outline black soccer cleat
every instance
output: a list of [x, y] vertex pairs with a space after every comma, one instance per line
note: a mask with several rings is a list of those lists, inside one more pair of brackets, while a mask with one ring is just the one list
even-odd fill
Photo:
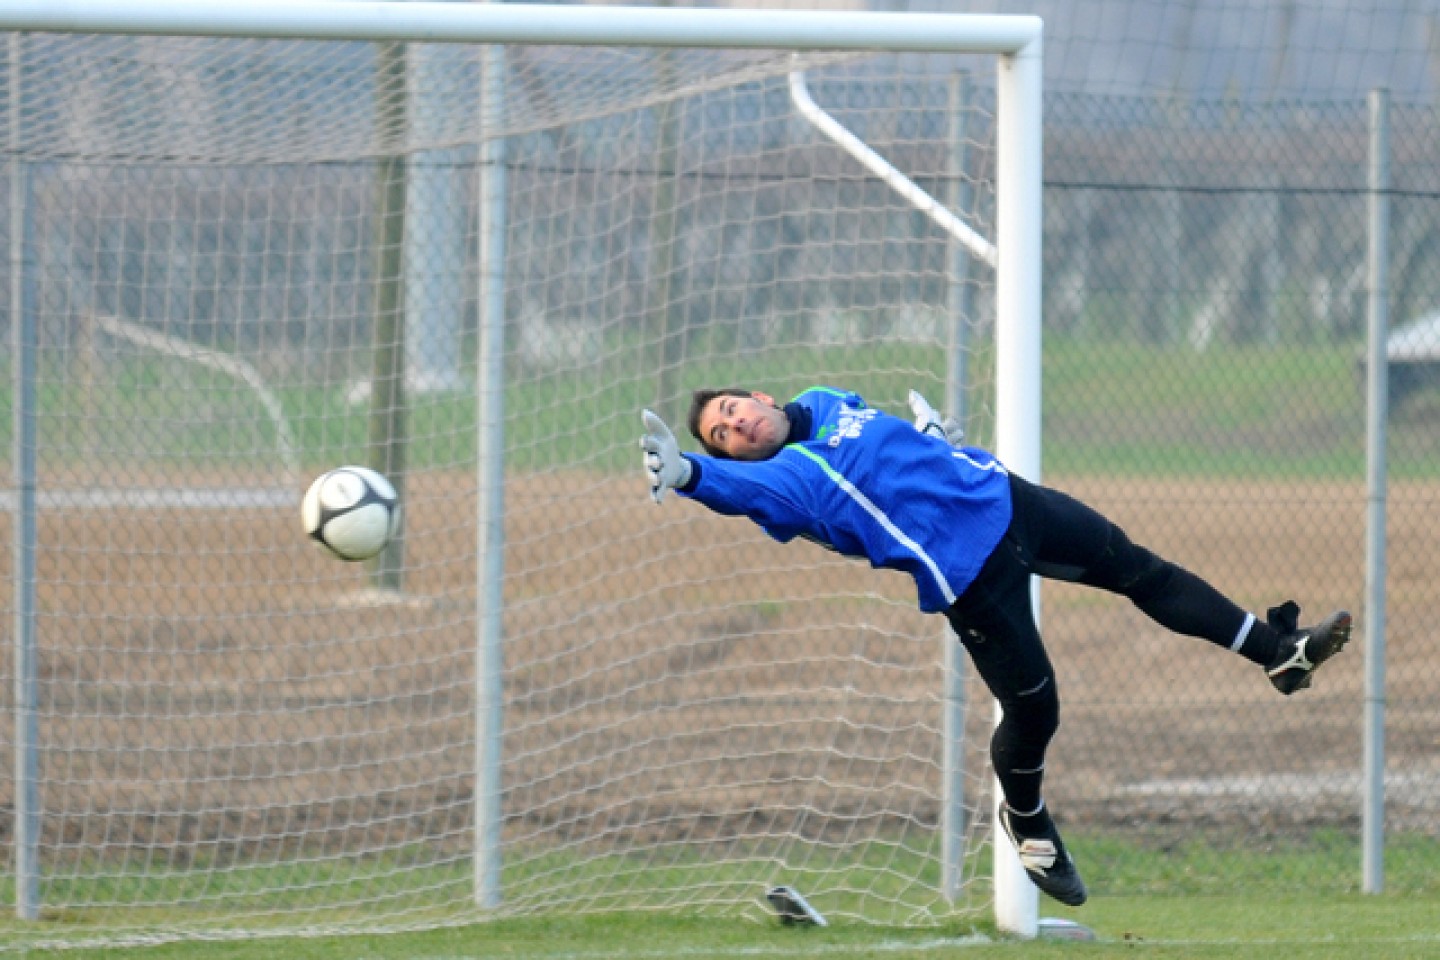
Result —
[[1282, 634], [1276, 657], [1266, 671], [1272, 683], [1282, 694], [1289, 695], [1310, 686], [1318, 668], [1342, 650], [1351, 637], [1352, 617], [1347, 611], [1339, 610], [1312, 627], [1298, 628], [1299, 607], [1292, 601], [1270, 610], [1267, 615], [1270, 626]]
[[1007, 805], [1001, 803], [999, 817], [1002, 826], [1015, 847], [1021, 863], [1032, 882], [1043, 892], [1062, 903], [1071, 906], [1079, 906], [1086, 902], [1087, 894], [1085, 886], [1048, 813], [1027, 820], [1041, 821], [1039, 829], [1031, 827], [1027, 836], [1018, 833], [1013, 813]]

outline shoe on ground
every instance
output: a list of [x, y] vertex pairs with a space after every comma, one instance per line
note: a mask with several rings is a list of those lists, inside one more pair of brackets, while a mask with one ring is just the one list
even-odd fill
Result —
[[1040, 818], [1024, 818], [1028, 820], [1040, 819], [1043, 825], [1039, 829], [1029, 828], [1030, 832], [1022, 835], [1017, 830], [1017, 819], [1007, 805], [1001, 804], [999, 817], [1001, 825], [1014, 845], [1022, 865], [1033, 883], [1043, 892], [1060, 902], [1070, 906], [1079, 906], [1087, 900], [1086, 888], [1053, 823], [1047, 814]]
[[1272, 683], [1281, 693], [1288, 695], [1311, 686], [1314, 674], [1319, 667], [1342, 650], [1351, 637], [1352, 617], [1347, 611], [1337, 611], [1312, 627], [1298, 628], [1299, 607], [1291, 601], [1283, 605], [1269, 611], [1268, 620], [1271, 626], [1281, 633], [1279, 651], [1266, 672]]

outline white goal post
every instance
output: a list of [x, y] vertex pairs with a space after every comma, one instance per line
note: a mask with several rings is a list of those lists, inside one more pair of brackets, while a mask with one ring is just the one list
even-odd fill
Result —
[[[502, 106], [501, 46], [520, 45], [857, 53], [986, 54], [996, 56], [994, 168], [994, 446], [1012, 471], [1040, 479], [1041, 157], [1042, 23], [1029, 16], [656, 8], [485, 3], [294, 2], [290, 0], [127, 0], [14, 0], [0, 7], [0, 27], [10, 34], [41, 34], [495, 45], [486, 62], [483, 129]], [[507, 476], [507, 326], [517, 322], [507, 315], [504, 127], [480, 146], [476, 284], [474, 499], [478, 539], [473, 596], [477, 645], [474, 682], [473, 883], [474, 901], [489, 908], [503, 901], [500, 840], [507, 813], [501, 809], [505, 646], [507, 524], [513, 521], [505, 500]], [[23, 448], [13, 458], [16, 491], [12, 528], [16, 540], [12, 610], [15, 622], [14, 829], [17, 913], [26, 920], [40, 916], [41, 834], [39, 660], [36, 641], [36, 488], [44, 484]], [[25, 197], [20, 187], [24, 149], [11, 146], [10, 277], [16, 376], [34, 377], [37, 339], [26, 308]], [[1024, 937], [1037, 935], [1037, 898], [1007, 843], [995, 845], [995, 910], [998, 927]], [[17, 444], [33, 436], [39, 408], [32, 382], [18, 382], [15, 391]], [[255, 366], [236, 360], [225, 365], [256, 381]], [[673, 521], [671, 515], [653, 514], [659, 534]], [[398, 925], [427, 922], [425, 911], [418, 910]], [[22, 137], [12, 98], [11, 138]], [[985, 240], [966, 240], [985, 263]], [[307, 439], [286, 436], [286, 445], [303, 447]], [[418, 660], [407, 672], [419, 673], [428, 665]], [[630, 549], [644, 552], [643, 538]]]

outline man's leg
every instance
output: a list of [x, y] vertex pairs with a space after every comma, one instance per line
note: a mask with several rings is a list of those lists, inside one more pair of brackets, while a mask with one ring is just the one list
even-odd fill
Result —
[[1059, 702], [1054, 672], [1034, 621], [1029, 571], [1021, 562], [1012, 540], [1007, 539], [998, 547], [973, 584], [946, 614], [988, 688], [1003, 708], [1001, 718], [991, 738], [991, 761], [1004, 798], [1000, 820], [1015, 846], [1028, 875], [1044, 891], [1067, 905], [1078, 905], [1086, 899], [1085, 887], [1044, 805], [1042, 790], [1046, 751], [1059, 725]]
[[1234, 651], [1266, 669], [1273, 684], [1286, 695], [1309, 685], [1315, 669], [1341, 650], [1350, 637], [1351, 617], [1340, 610], [1313, 627], [1299, 628], [1297, 606], [1291, 602], [1272, 609], [1263, 622], [1244, 610], [1197, 575], [1131, 542], [1123, 530], [1093, 509], [1063, 493], [1015, 478], [1012, 484], [1016, 506], [1018, 537], [1037, 575], [1078, 582], [1125, 596], [1151, 618], [1173, 632], [1201, 638]]

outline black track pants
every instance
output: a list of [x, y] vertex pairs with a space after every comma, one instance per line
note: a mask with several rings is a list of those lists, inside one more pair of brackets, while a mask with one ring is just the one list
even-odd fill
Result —
[[1010, 807], [1024, 814], [1040, 806], [1045, 752], [1059, 724], [1059, 705], [1055, 675], [1034, 620], [1030, 575], [1081, 583], [1130, 598], [1140, 610], [1168, 629], [1230, 647], [1247, 620], [1247, 613], [1197, 576], [1131, 542], [1123, 530], [1090, 507], [1065, 494], [1012, 476], [1013, 517], [1009, 529], [974, 581], [945, 613], [986, 684], [1004, 710], [991, 742], [992, 763]]

